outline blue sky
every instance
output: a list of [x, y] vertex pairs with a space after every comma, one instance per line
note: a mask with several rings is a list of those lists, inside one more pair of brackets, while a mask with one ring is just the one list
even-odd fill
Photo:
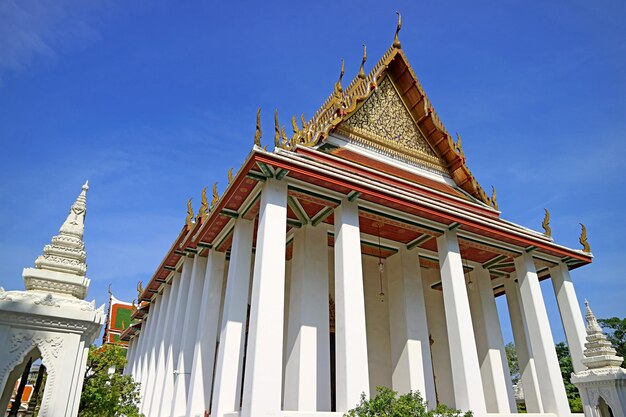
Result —
[[[626, 104], [626, 3], [620, 0], [598, 3], [575, 0], [535, 2], [501, 1], [453, 2], [449, 1], [271, 2], [208, 2], [37, 0], [6, 0], [0, 3], [0, 141], [3, 150], [0, 174], [0, 284], [8, 289], [22, 289], [21, 268], [31, 266], [62, 222], [85, 179], [90, 181], [86, 237], [91, 297], [104, 304], [109, 283], [118, 298], [134, 299], [136, 280], [148, 280], [183, 224], [189, 196], [198, 207], [201, 189], [217, 180], [223, 190], [228, 168], [239, 166], [252, 146], [255, 110], [262, 105], [266, 144], [272, 127], [272, 109], [277, 107], [286, 126], [292, 114], [311, 115], [330, 92], [337, 77], [342, 56], [346, 61], [346, 80], [357, 74], [363, 42], [368, 44], [369, 69], [392, 42], [397, 9], [403, 13], [402, 46], [448, 131], [461, 133], [468, 164], [485, 189], [495, 184], [504, 218], [540, 230], [544, 206], [551, 210], [553, 234], [559, 243], [578, 248], [579, 221], [587, 225], [595, 263], [572, 273], [581, 300], [588, 298], [598, 316], [626, 316], [624, 276], [624, 236]], [[563, 338], [551, 286], [542, 284], [556, 340]]]

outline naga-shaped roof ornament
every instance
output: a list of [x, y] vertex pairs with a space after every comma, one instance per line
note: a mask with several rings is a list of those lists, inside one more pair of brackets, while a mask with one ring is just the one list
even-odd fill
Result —
[[187, 203], [187, 215], [185, 221], [186, 226], [190, 229], [193, 224], [194, 212], [191, 204], [192, 198], [190, 198]]
[[208, 213], [209, 209], [209, 207], [206, 192], [207, 187], [202, 188], [201, 201], [201, 205], [198, 212], [197, 217], [197, 219], [201, 219], [204, 220]]
[[591, 252], [589, 242], [588, 244], [587, 235], [587, 230], [585, 225], [581, 223], [580, 222], [581, 228], [581, 234], [579, 238], [580, 243], [583, 247], [583, 251], [589, 253]]
[[260, 116], [261, 112], [261, 107], [259, 107], [256, 114], [256, 128], [254, 138], [254, 144], [257, 146], [261, 147], [261, 139], [262, 135], [261, 126]]
[[232, 167], [228, 170], [227, 174], [228, 184], [230, 184], [232, 182], [233, 178], [233, 169]]
[[211, 203], [211, 207], [215, 207], [219, 200], [219, 196], [218, 192], [217, 187], [218, 182], [215, 182], [213, 186], [213, 190], [212, 192], [213, 194]]
[[402, 25], [402, 20], [401, 15], [399, 11], [396, 11], [397, 17], [398, 17], [397, 26], [395, 33], [393, 45], [394, 48], [401, 49], [401, 44], [399, 38], [399, 33], [401, 29]]
[[463, 158], [465, 157], [463, 148], [462, 147], [462, 142], [461, 137], [457, 131], [456, 136], [457, 134], [457, 140], [454, 146], [460, 156]]
[[544, 230], [544, 234], [547, 236], [552, 236], [552, 233], [550, 225], [549, 226], [550, 220], [550, 213], [547, 208], [546, 210], [544, 207], [545, 214], [544, 219], [542, 223], [542, 227]]
[[492, 188], [492, 195], [490, 199], [490, 201], [494, 209], [499, 210], [499, 207], [497, 201], [497, 192], [495, 187], [493, 185]]
[[136, 288], [138, 295], [138, 299], [140, 299], [142, 294], [144, 290], [142, 281], [139, 281], [137, 284]]

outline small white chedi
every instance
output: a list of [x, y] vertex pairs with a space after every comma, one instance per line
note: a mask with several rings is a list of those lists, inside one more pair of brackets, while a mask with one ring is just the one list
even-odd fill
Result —
[[585, 300], [587, 325], [586, 329], [587, 333], [583, 363], [589, 369], [572, 374], [572, 382], [579, 389], [586, 417], [626, 417], [626, 370], [620, 367], [624, 359], [616, 355], [616, 351], [611, 345], [590, 308], [589, 303]]
[[41, 359], [47, 370], [47, 378], [39, 416], [61, 417], [77, 415], [88, 350], [104, 323], [104, 304], [96, 310], [95, 301], [84, 301], [90, 281], [86, 276], [86, 256], [83, 239], [88, 183], [84, 184], [80, 194], [72, 206], [69, 213], [58, 234], [52, 238], [52, 242], [44, 247], [43, 254], [36, 259], [34, 268], [24, 268], [23, 275], [26, 291], [6, 291], [0, 286], [0, 393], [0, 410], [6, 410], [16, 381], [22, 374], [29, 360]]

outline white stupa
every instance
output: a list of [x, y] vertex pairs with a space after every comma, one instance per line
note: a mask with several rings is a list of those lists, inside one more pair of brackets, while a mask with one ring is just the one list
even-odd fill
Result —
[[29, 361], [41, 359], [47, 370], [47, 378], [39, 416], [44, 417], [77, 416], [88, 350], [104, 322], [104, 305], [96, 310], [95, 301], [84, 301], [90, 281], [86, 276], [86, 256], [83, 239], [88, 183], [84, 184], [79, 196], [71, 207], [70, 212], [57, 235], [52, 238], [52, 242], [44, 247], [43, 254], [36, 259], [34, 268], [25, 268], [23, 272], [26, 291], [6, 291], [0, 286], [0, 393], [0, 410], [6, 410], [15, 384]]
[[583, 363], [589, 369], [572, 374], [572, 383], [579, 388], [586, 417], [626, 417], [626, 370], [620, 367], [624, 359], [616, 355], [616, 351], [607, 339], [590, 308], [589, 303], [585, 300], [587, 325], [586, 329], [587, 333]]

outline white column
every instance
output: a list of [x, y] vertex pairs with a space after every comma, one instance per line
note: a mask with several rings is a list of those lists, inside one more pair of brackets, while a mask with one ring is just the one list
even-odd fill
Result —
[[245, 331], [247, 313], [253, 233], [253, 222], [239, 218], [235, 224], [225, 293], [218, 355], [216, 360], [211, 409], [211, 417], [221, 417], [226, 413], [239, 410], [240, 401]]
[[308, 225], [300, 229], [294, 236], [290, 293], [287, 356], [284, 389], [284, 409], [296, 411], [331, 411], [330, 376], [329, 301], [328, 260], [328, 240], [325, 228]]
[[264, 183], [261, 197], [251, 298], [250, 314], [242, 410], [241, 417], [279, 416], [281, 411], [282, 368], [285, 269], [287, 198], [287, 182], [271, 179]]
[[[148, 325], [147, 318], [145, 315], [142, 319], [141, 327], [138, 334], [135, 336], [136, 342], [136, 352], [133, 366], [132, 370], [132, 374], [136, 382], [141, 382], [142, 378], [142, 373], [144, 357], [145, 346], [147, 337], [144, 336]], [[141, 387], [141, 391], [142, 393], [141, 398], [143, 398], [144, 387]]]
[[515, 268], [518, 279], [523, 310], [528, 330], [529, 339], [535, 361], [544, 411], [562, 416], [569, 415], [570, 411], [552, 335], [545, 306], [533, 260], [529, 252], [515, 258]]
[[125, 375], [132, 375], [132, 371], [134, 364], [134, 360], [136, 352], [136, 339], [137, 338], [133, 337], [129, 339], [127, 354], [127, 360], [123, 373]]
[[176, 300], [180, 286], [180, 273], [175, 272], [171, 280], [171, 285], [166, 286], [161, 297], [163, 305], [160, 309], [163, 315], [158, 326], [159, 330], [156, 335], [156, 340], [155, 349], [157, 353], [156, 358], [155, 375], [150, 379], [148, 388], [152, 401], [142, 403], [143, 408], [139, 410], [148, 416], [153, 416], [157, 415], [160, 404], [161, 393], [165, 374], [165, 369], [167, 350], [171, 340], [171, 330]]
[[155, 365], [155, 350], [156, 336], [160, 314], [160, 308], [161, 300], [157, 299], [152, 305], [147, 317], [148, 321], [146, 328], [144, 330], [144, 336], [146, 340], [144, 351], [142, 369], [141, 385], [143, 394], [142, 397], [146, 403], [150, 403], [151, 393], [147, 390], [150, 384], [150, 380], [154, 378], [156, 370]]
[[539, 384], [531, 347], [528, 340], [528, 331], [526, 327], [519, 294], [519, 288], [516, 284], [514, 278], [505, 278], [504, 283], [507, 303], [518, 362], [520, 374], [520, 381], [524, 394], [526, 409], [528, 413], [544, 413], [539, 388]]
[[419, 391], [428, 402], [432, 409], [437, 405], [436, 400], [430, 349], [429, 334], [418, 250], [412, 250], [402, 247], [398, 253], [387, 260], [387, 269], [389, 300], [389, 323], [392, 358], [392, 389], [401, 393], [407, 393], [411, 391]]
[[462, 261], [456, 232], [448, 230], [437, 239], [438, 252], [447, 327], [448, 333], [455, 400], [455, 407], [464, 411], [470, 410], [479, 415], [486, 412], [485, 402], [470, 310]]
[[476, 267], [471, 273], [474, 283], [469, 292], [470, 304], [482, 379], [487, 411], [491, 413], [507, 413], [516, 412], [516, 406], [506, 354], [489, 271], [481, 267]]
[[190, 285], [193, 263], [193, 259], [185, 256], [180, 277], [180, 285], [176, 300], [172, 321], [171, 334], [171, 342], [168, 347], [165, 359], [165, 369], [159, 410], [154, 416], [169, 416], [173, 396], [174, 380], [178, 373], [178, 358], [180, 350], [185, 313]]
[[196, 335], [199, 317], [199, 313], [204, 279], [206, 271], [207, 258], [197, 255], [193, 259], [193, 263], [188, 294], [185, 304], [181, 341], [177, 364], [174, 377], [174, 391], [170, 413], [171, 416], [184, 416], [186, 412], [187, 398], [187, 390], [189, 386]]
[[145, 317], [141, 331], [143, 333], [144, 341], [141, 356], [141, 379], [138, 381], [141, 382], [141, 391], [142, 404], [146, 397], [146, 389], [149, 379], [153, 377], [150, 373], [150, 349], [154, 341], [154, 336], [153, 329], [155, 328], [156, 320], [153, 307], [155, 305], [151, 305], [151, 309]]
[[87, 335], [83, 334], [77, 351], [78, 355], [75, 361], [74, 375], [72, 379], [72, 384], [76, 386], [76, 388], [73, 393], [73, 397], [68, 399], [68, 405], [72, 405], [68, 415], [73, 416], [77, 416], [84, 380], [87, 360], [90, 342]]
[[216, 251], [211, 249], [208, 254], [201, 299], [201, 303], [197, 325], [197, 329], [194, 340], [193, 360], [190, 383], [187, 401], [187, 417], [204, 417], [204, 412], [210, 410], [210, 400], [212, 389], [212, 380], [217, 339], [220, 327], [219, 318], [222, 302], [221, 298], [225, 261], [225, 253]]
[[358, 207], [357, 203], [344, 199], [334, 213], [334, 222], [335, 244], [334, 248], [335, 264], [335, 311], [336, 357], [336, 406], [337, 412], [345, 412], [358, 404], [362, 393], [369, 397], [369, 381], [364, 296], [363, 273], [362, 267]]
[[577, 373], [586, 370], [586, 366], [582, 364], [584, 345], [586, 338], [585, 326], [574, 287], [568, 268], [564, 263], [560, 262], [557, 266], [550, 269], [550, 274], [552, 278], [552, 282], [558, 305], [562, 322], [570, 353], [574, 370]]

